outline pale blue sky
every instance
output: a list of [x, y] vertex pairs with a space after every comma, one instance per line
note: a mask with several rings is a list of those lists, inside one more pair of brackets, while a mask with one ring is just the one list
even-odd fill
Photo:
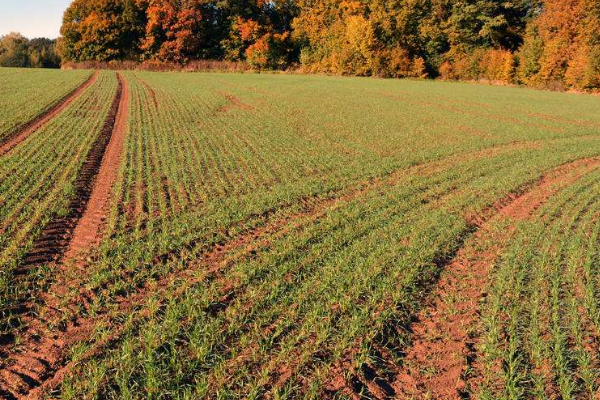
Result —
[[0, 36], [14, 31], [19, 32], [30, 38], [37, 37], [46, 37], [55, 38], [59, 36], [63, 13], [72, 1], [70, 0], [0, 0]]

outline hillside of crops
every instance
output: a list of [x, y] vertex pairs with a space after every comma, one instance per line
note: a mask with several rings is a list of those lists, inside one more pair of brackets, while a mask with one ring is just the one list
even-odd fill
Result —
[[[600, 203], [600, 117], [597, 97], [526, 89], [443, 82], [296, 75], [63, 71], [55, 78], [73, 83], [71, 90], [91, 79], [64, 107], [0, 157], [0, 398], [129, 399], [588, 399], [597, 397], [600, 383], [600, 276], [597, 270]], [[50, 75], [36, 88], [23, 83], [22, 94], [44, 93], [54, 78]], [[15, 122], [36, 118], [23, 108], [9, 112]], [[0, 70], [18, 83], [18, 70]]]

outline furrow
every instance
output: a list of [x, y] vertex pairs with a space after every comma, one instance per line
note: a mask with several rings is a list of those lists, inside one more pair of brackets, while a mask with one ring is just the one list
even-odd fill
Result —
[[[333, 369], [326, 391], [332, 395], [336, 393], [359, 399], [367, 390], [372, 398], [379, 399], [395, 398], [461, 400], [470, 397], [471, 387], [475, 386], [478, 378], [470, 375], [477, 356], [477, 328], [480, 302], [485, 296], [488, 278], [495, 261], [515, 233], [517, 222], [528, 218], [556, 192], [568, 186], [587, 173], [600, 166], [600, 158], [579, 160], [563, 165], [546, 174], [534, 185], [518, 196], [509, 196], [478, 218], [474, 233], [457, 252], [452, 260], [446, 265], [427, 306], [420, 311], [408, 329], [412, 336], [412, 342], [405, 352], [402, 365], [397, 365], [384, 355], [387, 349], [375, 349], [384, 364], [381, 369], [388, 371], [385, 376], [379, 376], [375, 368], [365, 365], [373, 373], [365, 374], [363, 368], [355, 372], [350, 361]], [[344, 377], [343, 373], [351, 378]]]

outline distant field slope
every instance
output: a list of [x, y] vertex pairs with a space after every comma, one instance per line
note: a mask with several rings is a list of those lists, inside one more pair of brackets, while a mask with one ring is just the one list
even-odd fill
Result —
[[[597, 97], [454, 83], [256, 74], [119, 73], [106, 72], [48, 126], [0, 159], [0, 238], [7, 248], [2, 254], [2, 331], [0, 371], [0, 398], [40, 398], [50, 393], [61, 398], [142, 399], [592, 399], [600, 381], [600, 276], [597, 270], [600, 202], [600, 116]], [[78, 215], [60, 243], [44, 239], [57, 217]], [[90, 147], [100, 131], [111, 139], [100, 163], [90, 163]], [[73, 203], [81, 182], [93, 176], [94, 192], [79, 208]], [[58, 257], [32, 266], [28, 260], [37, 245]], [[62, 251], [75, 230], [85, 245], [69, 243], [80, 255]], [[14, 177], [10, 171], [27, 171], [25, 180]]]
[[82, 83], [92, 73], [88, 71], [72, 71], [66, 72], [57, 70], [39, 69], [22, 69], [0, 68], [0, 141], [2, 141], [6, 136], [43, 112]]

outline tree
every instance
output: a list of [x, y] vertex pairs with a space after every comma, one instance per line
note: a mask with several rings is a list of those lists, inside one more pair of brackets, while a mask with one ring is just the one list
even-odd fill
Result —
[[[64, 59], [70, 61], [129, 59], [184, 63], [197, 59], [222, 59], [246, 62], [258, 69], [281, 69], [299, 62], [307, 72], [404, 77], [442, 76], [449, 79], [483, 79], [530, 84], [558, 81], [565, 85], [585, 89], [600, 87], [600, 1], [596, 0], [75, 0], [65, 14], [60, 47]], [[49, 47], [31, 52], [28, 62], [37, 65], [47, 65]], [[13, 43], [10, 52], [4, 51], [6, 60], [18, 58], [17, 44]]]
[[14, 32], [0, 38], [0, 66], [5, 67], [28, 67], [30, 66], [28, 42], [27, 38], [18, 33], [14, 33]]
[[107, 61], [117, 59], [136, 59], [140, 51], [140, 41], [144, 32], [145, 20], [145, 13], [143, 8], [133, 0], [75, 0], [66, 11], [63, 20], [61, 31], [62, 37], [59, 48], [62, 58], [66, 61]]
[[600, 3], [595, 0], [544, 0], [540, 5], [535, 18], [529, 24], [524, 44], [520, 52], [519, 75], [521, 82], [528, 84], [535, 83], [547, 83], [556, 82], [581, 89], [587, 89], [600, 86]]
[[[145, 35], [141, 47], [147, 58], [155, 59], [163, 61], [185, 62], [199, 53], [203, 38], [202, 23], [203, 19], [202, 4], [199, 0], [148, 0], [147, 5], [147, 23], [145, 27]], [[146, 3], [141, 0], [141, 4]]]
[[574, 42], [574, 56], [569, 60], [565, 74], [566, 82], [571, 86], [581, 89], [588, 89], [600, 87], [600, 3], [592, 0], [583, 0], [580, 5], [582, 19], [578, 27], [578, 35]]
[[302, 45], [301, 62], [310, 70], [361, 75], [404, 76], [411, 74], [413, 59], [419, 55], [420, 41], [418, 34], [419, 4], [411, 0], [397, 0], [391, 1], [375, 0], [370, 2], [354, 0], [299, 0], [299, 14], [293, 24], [295, 39]]
[[18, 33], [12, 33], [0, 38], [0, 66], [5, 67], [19, 67], [24, 68], [28, 67], [39, 68], [59, 68], [61, 62], [60, 57], [56, 51], [56, 40], [41, 38], [37, 38], [30, 40]]
[[275, 1], [254, 0], [249, 1], [240, 1], [229, 3], [228, 13], [230, 21], [230, 34], [221, 42], [225, 58], [229, 60], [245, 60], [255, 68], [264, 69], [279, 69], [288, 65], [297, 59], [297, 50], [291, 35], [291, 24], [297, 10], [295, 4], [289, 0]]
[[537, 25], [533, 22], [528, 25], [523, 45], [518, 54], [519, 58], [518, 78], [521, 83], [528, 84], [534, 83], [541, 68], [540, 62], [544, 49], [544, 43], [539, 33]]
[[59, 68], [61, 64], [61, 60], [59, 55], [56, 50], [56, 40], [46, 39], [48, 38], [34, 38], [28, 42], [29, 51], [30, 65], [35, 68]]

